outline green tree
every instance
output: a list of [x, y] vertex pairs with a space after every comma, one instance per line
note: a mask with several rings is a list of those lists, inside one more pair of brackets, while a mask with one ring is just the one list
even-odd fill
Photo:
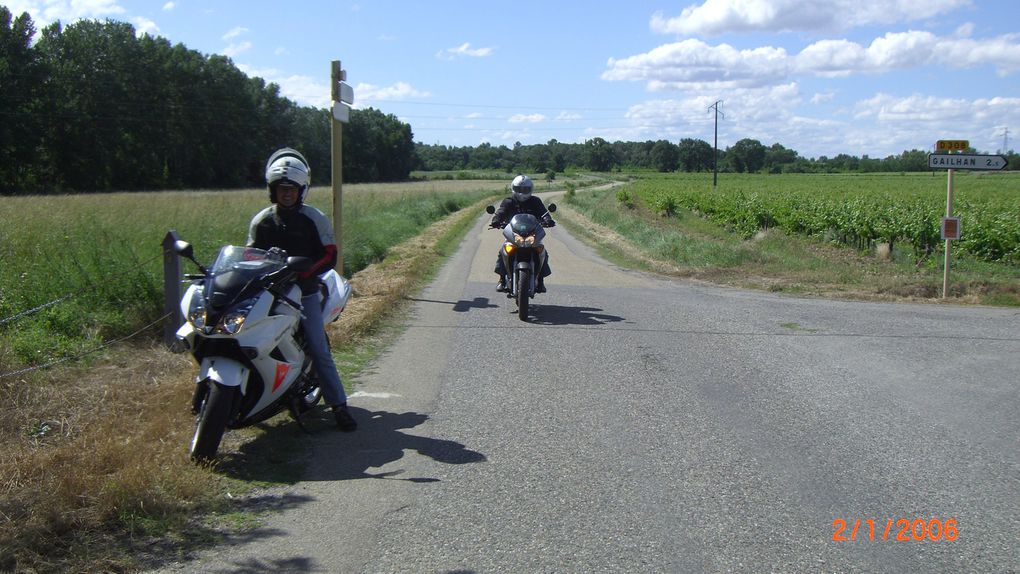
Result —
[[596, 137], [591, 140], [587, 140], [584, 144], [586, 164], [588, 168], [594, 171], [604, 172], [609, 171], [615, 166], [616, 160], [615, 154], [612, 145], [601, 137]]
[[682, 170], [686, 172], [695, 172], [711, 170], [713, 166], [713, 160], [714, 150], [711, 145], [702, 140], [698, 139], [685, 138], [680, 141], [678, 145], [678, 155], [679, 165]]
[[727, 157], [730, 164], [737, 173], [753, 173], [761, 170], [765, 162], [765, 148], [760, 141], [754, 139], [746, 138], [735, 143], [732, 147], [727, 149]]
[[679, 148], [670, 142], [665, 140], [658, 140], [653, 146], [650, 153], [653, 166], [660, 172], [671, 172], [676, 170], [679, 162]]
[[775, 143], [765, 151], [764, 166], [769, 173], [781, 173], [786, 168], [783, 166], [791, 166], [796, 163], [798, 156], [797, 152], [786, 148], [779, 143]]
[[35, 27], [28, 13], [23, 13], [15, 19], [6, 7], [0, 5], [0, 192], [8, 193], [23, 189], [35, 190], [43, 176], [35, 159], [41, 143], [42, 92], [45, 68], [32, 44], [35, 33]]
[[375, 181], [399, 181], [408, 179], [416, 161], [413, 134], [409, 125], [399, 121], [397, 117], [372, 108], [352, 110], [350, 122], [344, 126], [343, 149], [343, 179], [352, 183]]

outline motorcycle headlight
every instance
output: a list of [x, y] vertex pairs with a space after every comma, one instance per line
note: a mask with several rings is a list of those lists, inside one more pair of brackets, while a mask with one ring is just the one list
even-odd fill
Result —
[[223, 332], [231, 335], [239, 332], [243, 325], [250, 310], [250, 308], [240, 309], [226, 314], [217, 326], [217, 331]]
[[201, 330], [206, 326], [207, 318], [206, 309], [198, 302], [193, 302], [190, 307], [187, 319], [196, 329]]
[[535, 241], [535, 236], [529, 236], [525, 237], [518, 234], [514, 234], [514, 240], [517, 246], [522, 247], [528, 247], [533, 245]]

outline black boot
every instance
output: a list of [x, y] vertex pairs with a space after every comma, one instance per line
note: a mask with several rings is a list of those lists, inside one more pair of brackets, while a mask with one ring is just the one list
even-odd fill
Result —
[[358, 425], [356, 421], [350, 413], [347, 407], [346, 403], [343, 404], [332, 406], [332, 411], [335, 417], [336, 422], [339, 429], [344, 432], [352, 432], [356, 430]]

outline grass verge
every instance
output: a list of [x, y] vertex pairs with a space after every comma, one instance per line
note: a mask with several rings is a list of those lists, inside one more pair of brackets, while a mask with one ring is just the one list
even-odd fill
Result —
[[[247, 492], [300, 480], [301, 469], [292, 464], [303, 445], [297, 433], [273, 431], [290, 422], [284, 414], [261, 426], [228, 433], [221, 450], [223, 461], [214, 468], [192, 465], [185, 450], [194, 423], [188, 409], [195, 367], [188, 355], [173, 355], [157, 344], [115, 349], [89, 366], [68, 367], [1, 381], [6, 401], [0, 413], [0, 431], [7, 440], [0, 463], [0, 571], [41, 573], [56, 572], [130, 572], [223, 540], [224, 533], [251, 528], [258, 520], [259, 506]], [[478, 217], [489, 197], [434, 223], [422, 233], [388, 250], [385, 259], [351, 276], [354, 293], [340, 321], [332, 326], [330, 335], [346, 384], [351, 385], [358, 371], [397, 333], [397, 318], [407, 295], [424, 285]]]

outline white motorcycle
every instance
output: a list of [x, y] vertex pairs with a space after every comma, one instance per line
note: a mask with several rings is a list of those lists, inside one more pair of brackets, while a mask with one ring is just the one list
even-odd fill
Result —
[[[196, 264], [202, 273], [184, 276], [192, 282], [181, 300], [181, 310], [186, 320], [177, 332], [177, 350], [191, 352], [199, 367], [192, 407], [197, 419], [189, 451], [194, 460], [209, 460], [215, 456], [225, 430], [251, 426], [287, 409], [302, 428], [300, 416], [320, 402], [321, 393], [310, 355], [306, 354], [301, 328], [301, 291], [295, 282], [298, 273], [312, 262], [304, 257], [286, 257], [285, 252], [230, 245], [222, 247], [211, 268], [204, 267], [194, 258], [192, 245], [178, 240], [174, 251]], [[350, 295], [350, 284], [333, 269], [321, 276], [324, 325], [338, 319]]]

